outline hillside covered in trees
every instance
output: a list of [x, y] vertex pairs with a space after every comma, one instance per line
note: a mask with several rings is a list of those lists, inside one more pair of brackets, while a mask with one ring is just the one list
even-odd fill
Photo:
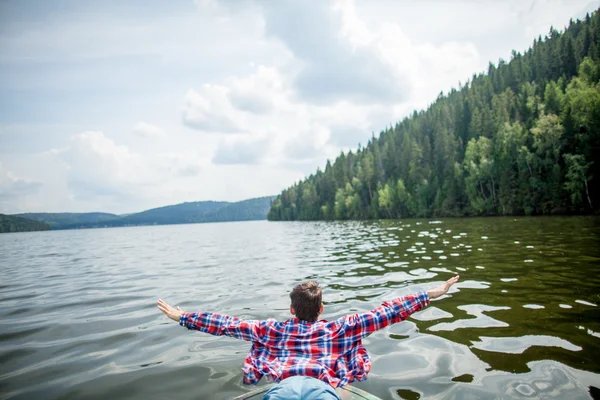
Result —
[[553, 27], [545, 38], [536, 38], [532, 47], [523, 54], [513, 51], [510, 63], [500, 60], [498, 66], [490, 63], [487, 72], [475, 75], [465, 85], [439, 96], [426, 111], [417, 112], [372, 138], [365, 147], [342, 154], [334, 162], [327, 161], [326, 167], [282, 192], [274, 201], [267, 217], [271, 220], [314, 220], [493, 215], [534, 215], [564, 213], [594, 213], [600, 210], [600, 170], [599, 149], [600, 127], [600, 14], [597, 10], [583, 20], [572, 21], [562, 34]]
[[255, 198], [233, 203], [227, 202], [209, 201], [189, 202], [161, 207], [126, 215], [119, 215], [104, 213], [31, 213], [19, 214], [10, 217], [26, 218], [47, 224], [53, 229], [71, 229], [130, 226], [176, 224], [214, 222], [260, 220], [265, 220], [274, 196], [265, 197]]
[[29, 213], [15, 214], [14, 216], [47, 223], [52, 229], [62, 229], [66, 226], [76, 226], [84, 224], [95, 223], [99, 224], [103, 222], [119, 218], [119, 216], [115, 214], [96, 212], [89, 213]]
[[43, 231], [51, 229], [49, 225], [45, 223], [24, 218], [13, 216], [8, 215], [0, 214], [0, 233], [20, 232], [39, 231]]

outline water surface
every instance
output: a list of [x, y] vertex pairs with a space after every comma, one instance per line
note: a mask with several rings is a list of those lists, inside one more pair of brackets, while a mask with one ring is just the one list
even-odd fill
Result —
[[408, 320], [374, 334], [364, 341], [374, 362], [368, 381], [356, 385], [382, 398], [437, 399], [551, 398], [574, 399], [599, 398], [600, 376], [600, 219], [592, 217], [554, 217], [550, 218], [414, 219], [400, 221], [287, 223], [251, 222], [0, 234], [0, 398], [138, 398], [229, 399], [248, 390], [241, 383], [241, 365], [250, 344], [186, 330], [159, 313], [155, 305], [158, 296], [189, 311], [216, 311], [253, 319], [289, 317], [289, 290], [298, 282], [316, 278], [324, 288], [325, 319], [368, 310], [393, 297], [433, 287], [458, 272], [463, 278], [448, 294]]

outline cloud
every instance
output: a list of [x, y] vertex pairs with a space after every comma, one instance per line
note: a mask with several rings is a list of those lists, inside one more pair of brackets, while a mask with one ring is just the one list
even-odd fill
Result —
[[150, 183], [150, 178], [145, 161], [141, 155], [131, 152], [127, 146], [119, 145], [99, 131], [89, 131], [77, 134], [72, 137], [68, 147], [57, 153], [68, 169], [67, 179], [69, 187], [77, 197], [84, 199], [109, 196], [120, 196], [135, 197], [137, 184]]
[[154, 154], [146, 155], [134, 152], [126, 146], [117, 144], [100, 131], [90, 131], [77, 134], [72, 137], [68, 147], [56, 152], [57, 156], [64, 163], [67, 170], [67, 183], [74, 196], [83, 200], [97, 200], [117, 203], [121, 201], [138, 201], [145, 196], [157, 196], [162, 189], [158, 183], [181, 177], [193, 177], [199, 173], [200, 167], [198, 162], [177, 154]]
[[184, 124], [191, 128], [207, 132], [220, 133], [238, 133], [244, 131], [230, 117], [234, 110], [227, 96], [229, 90], [225, 87], [217, 85], [208, 84], [204, 84], [200, 90], [196, 90], [190, 89], [185, 96], [185, 103], [183, 113], [183, 120]]
[[[274, 68], [258, 66], [247, 76], [231, 78], [218, 85], [205, 86], [199, 91], [188, 92], [186, 103], [199, 104], [207, 98], [219, 98], [221, 106], [218, 117], [230, 121], [239, 121], [246, 131], [245, 135], [230, 135], [235, 132], [219, 132], [232, 137], [220, 140], [211, 160], [217, 165], [233, 164], [252, 165], [261, 164], [307, 172], [307, 166], [319, 166], [328, 158], [339, 154], [340, 147], [355, 147], [359, 141], [365, 142], [370, 138], [372, 130], [378, 130], [393, 119], [393, 107], [382, 105], [365, 105], [343, 100], [330, 105], [322, 104], [313, 104], [303, 101], [295, 96], [291, 86], [291, 77]], [[336, 134], [336, 128], [344, 126], [351, 130], [355, 138], [349, 140], [341, 135], [330, 136], [331, 126]], [[244, 101], [257, 107], [242, 107], [236, 94], [243, 94]], [[200, 91], [203, 95], [203, 100], [193, 99]], [[260, 137], [255, 136], [252, 132], [262, 132]]]
[[253, 74], [243, 78], [233, 78], [229, 84], [231, 88], [228, 94], [229, 99], [232, 105], [239, 110], [245, 111], [256, 114], [267, 114], [274, 109], [274, 102], [281, 102], [288, 89], [285, 77], [281, 75], [277, 69], [270, 67], [261, 66], [257, 67]]
[[231, 102], [234, 106], [240, 110], [246, 111], [257, 114], [267, 114], [273, 109], [273, 105], [271, 100], [267, 97], [258, 95], [258, 93], [244, 92], [240, 91], [236, 91], [229, 94], [229, 98]]
[[235, 133], [248, 132], [247, 124], [252, 122], [253, 114], [259, 116], [269, 114], [274, 108], [276, 103], [280, 106], [287, 101], [288, 91], [287, 84], [284, 77], [274, 68], [269, 68], [261, 65], [253, 69], [251, 74], [241, 77], [231, 77], [220, 84], [205, 84], [198, 90], [192, 89], [185, 95], [183, 114], [183, 123], [191, 128], [207, 132], [218, 133]]
[[338, 101], [347, 101], [368, 105], [400, 104], [412, 101], [414, 109], [426, 107], [440, 91], [457, 85], [458, 81], [468, 79], [472, 73], [486, 66], [481, 64], [477, 49], [471, 42], [445, 41], [439, 44], [411, 39], [398, 23], [381, 15], [375, 24], [368, 25], [356, 9], [353, 1], [347, 0], [313, 3], [296, 0], [284, 3], [272, 2], [263, 4], [266, 36], [284, 43], [296, 59], [295, 68], [289, 68], [293, 77], [293, 86], [300, 99], [315, 104], [332, 104]]
[[264, 4], [265, 31], [268, 36], [281, 40], [302, 64], [301, 68], [294, 81], [295, 87], [301, 98], [313, 102], [329, 102], [343, 99], [364, 102], [405, 101], [410, 93], [410, 84], [407, 76], [400, 74], [396, 66], [380, 54], [375, 37], [356, 16], [352, 2], [338, 2], [337, 7], [331, 7], [331, 2], [307, 2], [296, 0], [288, 3], [270, 2]]
[[212, 161], [215, 164], [258, 164], [265, 156], [269, 150], [269, 140], [265, 137], [254, 138], [252, 137], [242, 137], [238, 138], [227, 138], [222, 141], [221, 142], [214, 155]]
[[133, 129], [133, 133], [142, 137], [161, 137], [166, 136], [164, 132], [161, 128], [151, 124], [144, 122], [138, 122]]
[[28, 196], [36, 194], [42, 185], [42, 183], [33, 181], [16, 176], [13, 172], [4, 167], [2, 163], [0, 163], [0, 210], [3, 211], [10, 206], [20, 208], [21, 202], [26, 202]]

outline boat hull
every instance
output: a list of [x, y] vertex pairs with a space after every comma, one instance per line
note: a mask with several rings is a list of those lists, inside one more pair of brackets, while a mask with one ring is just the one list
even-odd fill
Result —
[[[342, 400], [382, 400], [378, 397], [370, 394], [358, 388], [348, 385], [341, 388], [336, 388], [336, 392]], [[267, 391], [272, 388], [276, 384], [269, 384], [253, 390], [247, 393], [234, 398], [233, 400], [262, 400]]]

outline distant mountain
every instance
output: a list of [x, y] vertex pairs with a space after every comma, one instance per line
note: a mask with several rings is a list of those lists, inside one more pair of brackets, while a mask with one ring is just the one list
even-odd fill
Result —
[[28, 213], [16, 214], [15, 216], [32, 220], [43, 222], [49, 225], [53, 229], [77, 228], [80, 225], [99, 223], [120, 218], [119, 216], [114, 214], [97, 212], [92, 212], [90, 213]]
[[274, 196], [260, 197], [233, 203], [212, 201], [189, 202], [156, 208], [137, 213], [121, 215], [102, 213], [29, 213], [15, 215], [46, 223], [54, 229], [70, 229], [108, 227], [149, 225], [183, 224], [190, 223], [260, 220], [266, 219]]
[[265, 219], [271, 206], [271, 203], [275, 196], [264, 197], [251, 199], [229, 204], [216, 210], [204, 215], [201, 222], [216, 222], [237, 221], [260, 220]]
[[40, 231], [49, 230], [52, 228], [48, 224], [41, 222], [19, 217], [15, 216], [0, 214], [0, 233], [15, 232]]
[[204, 201], [198, 202], [189, 202], [147, 210], [139, 213], [131, 214], [118, 220], [110, 221], [110, 226], [145, 225], [182, 224], [187, 223], [202, 222], [202, 215], [212, 212], [230, 204], [229, 202]]

